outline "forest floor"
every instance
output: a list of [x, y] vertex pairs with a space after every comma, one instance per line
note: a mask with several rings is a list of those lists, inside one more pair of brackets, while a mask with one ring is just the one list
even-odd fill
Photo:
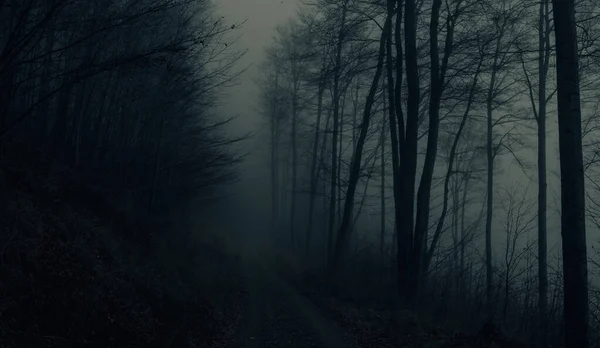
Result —
[[[353, 299], [349, 296], [344, 296], [339, 292], [333, 293], [326, 277], [322, 275], [309, 274], [285, 263], [288, 258], [279, 256], [277, 264], [278, 272], [293, 289], [297, 297], [301, 297], [311, 312], [318, 313], [319, 320], [337, 328], [335, 332], [342, 332], [346, 342], [352, 342], [353, 348], [460, 348], [465, 347], [482, 348], [486, 347], [503, 348], [511, 348], [526, 347], [506, 338], [494, 329], [490, 331], [481, 330], [474, 334], [464, 334], [452, 332], [440, 327], [426, 324], [407, 312], [397, 314], [393, 321], [391, 311], [382, 309], [364, 302]], [[301, 345], [297, 347], [312, 347], [329, 348], [338, 346], [326, 345]]]
[[299, 285], [304, 295], [329, 318], [340, 325], [344, 329], [353, 334], [361, 348], [448, 348], [477, 347], [514, 348], [519, 347], [496, 333], [469, 335], [445, 332], [443, 328], [427, 325], [416, 319], [414, 315], [407, 312], [399, 314], [394, 325], [391, 316], [391, 312], [382, 310], [366, 304], [359, 303], [348, 298], [343, 299], [338, 296], [328, 294], [327, 290], [314, 283], [304, 283]]
[[352, 337], [342, 330], [332, 321], [322, 315], [320, 311], [304, 296], [277, 274], [276, 269], [265, 252], [247, 251], [242, 256], [244, 267], [245, 281], [247, 285], [248, 293], [239, 331], [239, 342], [237, 348], [351, 348], [355, 347]]

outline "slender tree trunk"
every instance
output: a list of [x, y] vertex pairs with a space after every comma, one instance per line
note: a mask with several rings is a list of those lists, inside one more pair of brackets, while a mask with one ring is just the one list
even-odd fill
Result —
[[324, 83], [320, 82], [318, 87], [317, 116], [313, 146], [313, 155], [311, 165], [309, 208], [308, 217], [308, 224], [306, 233], [305, 254], [308, 255], [310, 250], [311, 235], [313, 226], [314, 212], [314, 203], [316, 194], [317, 176], [317, 152], [319, 144], [320, 127], [322, 111], [322, 107], [324, 88]]
[[330, 202], [329, 213], [328, 255], [330, 265], [333, 260], [333, 248], [335, 228], [336, 198], [336, 182], [338, 174], [337, 162], [338, 142], [339, 114], [340, 95], [339, 86], [341, 63], [341, 59], [344, 37], [346, 12], [347, 8], [347, 1], [343, 1], [340, 28], [336, 48], [336, 52], [334, 69], [333, 98], [333, 124], [331, 160], [332, 167], [331, 172]]
[[465, 224], [466, 210], [468, 190], [468, 184], [470, 180], [470, 173], [464, 180], [464, 185], [462, 195], [461, 211], [460, 236], [461, 243], [460, 246], [460, 265], [461, 275], [464, 274], [464, 260], [466, 243], [466, 239], [467, 235], [465, 229]]
[[547, 272], [547, 190], [546, 167], [546, 83], [549, 55], [550, 53], [548, 0], [541, 0], [539, 8], [539, 15], [538, 42], [539, 46], [538, 61], [539, 88], [538, 97], [538, 203], [538, 264], [539, 286], [538, 312], [539, 314], [539, 344], [541, 348], [546, 348], [549, 344], [548, 340], [547, 307], [548, 303], [547, 292], [548, 285]]
[[388, 13], [391, 19], [394, 8], [394, 3], [396, 3], [396, 21], [394, 31], [396, 46], [396, 57], [401, 57], [396, 59], [396, 84], [394, 85], [392, 44], [392, 27], [388, 28], [389, 32], [386, 44], [387, 98], [389, 99], [388, 112], [389, 117], [392, 161], [392, 176], [394, 204], [394, 218], [393, 249], [397, 257], [399, 292], [403, 283], [400, 277], [404, 266], [405, 255], [400, 242], [404, 238], [397, 235], [400, 233], [405, 233], [405, 231], [401, 231], [399, 222], [402, 221], [403, 215], [402, 207], [403, 207], [402, 195], [403, 185], [400, 164], [400, 149], [404, 147], [404, 122], [401, 105], [401, 91], [403, 66], [401, 37], [400, 37], [402, 17], [402, 5], [400, 1], [388, 0], [387, 7]]
[[427, 247], [427, 236], [429, 224], [430, 202], [431, 188], [434, 168], [437, 155], [437, 145], [439, 133], [439, 113], [441, 97], [443, 92], [443, 73], [440, 68], [439, 60], [438, 37], [439, 16], [442, 0], [433, 0], [430, 28], [430, 63], [431, 67], [430, 80], [429, 121], [427, 137], [427, 145], [422, 175], [418, 189], [416, 206], [417, 210], [415, 222], [413, 255], [410, 261], [414, 279], [409, 284], [410, 288], [409, 299], [412, 303], [418, 293], [418, 287], [421, 280], [421, 273], [427, 252], [425, 251]]
[[[403, 69], [403, 53], [401, 31], [403, 12], [402, 0], [387, 0], [387, 11], [391, 21], [394, 14], [394, 6], [396, 6], [396, 20], [394, 28], [394, 33], [396, 48], [396, 81], [394, 85], [392, 44], [392, 31], [391, 24], [388, 29], [389, 33], [386, 44], [387, 97], [389, 101], [388, 112], [390, 128], [392, 163], [392, 175], [394, 206], [394, 219], [392, 249], [392, 255], [396, 255], [398, 290], [401, 298], [405, 287], [405, 280], [408, 273], [404, 269], [407, 264], [409, 247], [405, 242], [413, 233], [401, 229], [402, 222], [412, 221], [412, 212], [409, 220], [403, 219], [407, 214], [403, 209], [405, 203], [402, 199], [402, 192], [406, 189], [401, 170], [401, 163], [400, 159], [401, 149], [405, 150], [405, 135], [404, 118], [402, 113], [401, 92]], [[412, 190], [414, 196], [414, 185]]]
[[588, 328], [589, 320], [587, 253], [585, 221], [585, 185], [583, 167], [578, 55], [574, 0], [553, 0], [553, 9], [556, 49], [557, 87], [561, 184], [561, 227], [563, 258], [565, 348], [589, 348]]
[[493, 145], [493, 101], [496, 84], [497, 64], [499, 56], [499, 52], [502, 36], [498, 36], [496, 44], [495, 53], [493, 60], [490, 83], [488, 88], [486, 104], [486, 139], [487, 171], [487, 184], [486, 188], [487, 198], [486, 206], [487, 208], [486, 215], [485, 238], [486, 272], [486, 308], [488, 317], [492, 315], [493, 278], [492, 257], [492, 228], [493, 206], [493, 185], [494, 161], [495, 155]]
[[493, 286], [492, 281], [493, 281], [492, 268], [492, 252], [491, 233], [492, 225], [493, 203], [493, 165], [492, 132], [492, 124], [491, 120], [492, 114], [491, 110], [488, 110], [487, 119], [487, 184], [486, 188], [487, 196], [487, 204], [485, 234], [485, 244], [486, 266], [486, 307], [490, 315], [491, 307]]
[[[349, 229], [348, 229], [351, 236], [354, 231], [353, 228], [357, 223], [363, 210], [364, 204], [368, 195], [367, 194], [370, 182], [372, 178], [375, 171], [376, 162], [376, 155], [379, 151], [382, 142], [379, 142], [374, 150], [373, 161], [370, 166], [367, 172], [367, 178], [363, 190], [360, 203], [356, 211], [356, 213], [351, 216], [351, 221]], [[354, 250], [358, 250], [358, 245], [359, 239], [356, 235], [355, 239], [357, 243]]]
[[291, 211], [288, 207], [289, 186], [290, 167], [291, 161], [291, 146], [289, 146], [285, 149], [283, 149], [286, 153], [283, 160], [281, 164], [282, 169], [281, 178], [280, 177], [281, 183], [280, 185], [281, 189], [281, 196], [280, 200], [281, 204], [280, 209], [282, 215], [280, 221], [290, 221], [289, 216], [285, 213], [289, 213]]
[[338, 170], [337, 175], [337, 202], [336, 200], [337, 208], [337, 223], [338, 229], [341, 224], [342, 216], [342, 176], [342, 168], [343, 146], [343, 138], [344, 120], [345, 110], [346, 94], [347, 90], [343, 88], [341, 103], [340, 107], [339, 124], [338, 137], [339, 141], [338, 146], [338, 151], [337, 158], [338, 162], [337, 166]]
[[282, 201], [281, 199], [282, 195], [281, 191], [281, 160], [280, 153], [281, 149], [280, 142], [280, 121], [277, 117], [275, 124], [275, 136], [274, 141], [276, 146], [275, 147], [274, 154], [275, 166], [273, 176], [274, 174], [274, 197], [276, 205], [275, 206], [274, 216], [275, 230], [274, 232], [276, 233], [280, 226], [281, 206]]
[[[324, 216], [322, 220], [322, 231], [324, 234], [322, 237], [324, 248], [325, 264], [328, 265], [329, 261], [329, 254], [328, 235], [329, 220], [328, 207], [330, 203], [327, 192], [328, 192], [327, 181], [323, 176], [321, 183], [322, 213], [323, 211]], [[321, 169], [325, 166], [326, 154], [329, 149], [329, 145], [328, 136], [332, 112], [331, 108], [329, 106], [327, 114], [327, 118], [324, 130], [318, 169], [317, 170], [317, 178], [319, 178]]]
[[380, 217], [380, 243], [379, 247], [380, 251], [380, 263], [383, 271], [385, 264], [385, 249], [386, 217], [385, 184], [386, 180], [385, 159], [385, 147], [386, 131], [385, 108], [385, 85], [383, 91], [384, 114], [382, 116], [381, 143], [380, 173], [381, 177], [380, 186], [380, 210], [381, 208]]
[[359, 110], [358, 111], [359, 86], [360, 88], [359, 81], [356, 82], [355, 95], [353, 104], [353, 108], [352, 131], [352, 138], [353, 148], [356, 148], [357, 142], [357, 118]]
[[442, 233], [445, 219], [448, 207], [449, 187], [451, 177], [453, 173], [453, 168], [456, 152], [462, 133], [467, 121], [471, 108], [472, 103], [474, 99], [480, 71], [483, 61], [483, 57], [479, 61], [472, 83], [470, 87], [468, 100], [458, 129], [453, 141], [449, 157], [447, 170], [444, 181], [443, 192], [443, 200], [442, 211], [430, 246], [425, 257], [423, 270], [425, 273], [428, 269], [438, 241]]
[[405, 19], [404, 23], [406, 68], [408, 92], [407, 103], [406, 128], [405, 142], [400, 142], [401, 150], [400, 155], [401, 177], [400, 181], [402, 186], [401, 193], [401, 203], [399, 207], [400, 217], [397, 222], [399, 231], [398, 244], [398, 269], [399, 291], [406, 307], [411, 307], [415, 305], [414, 299], [416, 287], [416, 275], [411, 261], [414, 260], [414, 205], [416, 178], [418, 135], [420, 92], [418, 68], [418, 53], [416, 44], [417, 22], [417, 12], [415, 0], [405, 0]]
[[[274, 235], [277, 229], [279, 197], [278, 186], [278, 167], [277, 150], [278, 146], [277, 137], [277, 130], [278, 108], [276, 105], [272, 105], [271, 109], [270, 132], [271, 139], [270, 143], [271, 167], [271, 227], [271, 233]], [[277, 82], [277, 77], [275, 79]]]
[[[436, 244], [433, 244], [428, 252], [427, 244], [430, 212], [431, 188], [437, 155], [439, 131], [439, 116], [441, 101], [445, 86], [445, 77], [449, 60], [453, 50], [454, 38], [454, 24], [456, 19], [451, 12], [446, 20], [446, 35], [444, 45], [443, 56], [440, 63], [438, 44], [440, 8], [442, 4], [442, 0], [434, 0], [432, 9], [430, 25], [430, 59], [431, 71], [430, 84], [431, 88], [429, 106], [429, 126], [427, 138], [427, 147], [422, 174], [417, 194], [417, 210], [414, 235], [414, 254], [412, 258], [414, 273], [410, 297], [415, 298], [422, 280], [422, 275]], [[433, 240], [437, 242], [435, 235]]]
[[296, 202], [297, 180], [297, 168], [298, 164], [297, 146], [297, 121], [298, 107], [297, 103], [298, 85], [297, 68], [294, 57], [293, 70], [294, 78], [293, 85], [292, 108], [291, 142], [292, 152], [292, 179], [291, 200], [290, 223], [290, 235], [291, 245], [295, 246], [295, 224]]
[[354, 197], [360, 174], [363, 150], [369, 127], [371, 116], [371, 111], [375, 100], [375, 96], [382, 72], [385, 53], [385, 47], [386, 39], [391, 22], [391, 16], [388, 15], [386, 22], [381, 34], [378, 59], [376, 70], [366, 101], [356, 149], [354, 150], [350, 168], [349, 180], [342, 219], [338, 234], [334, 257], [334, 267], [338, 267], [341, 259], [348, 246], [348, 233], [351, 221], [351, 218], [354, 206]]
[[460, 227], [459, 222], [460, 186], [460, 182], [458, 176], [453, 176], [452, 191], [452, 228], [453, 250], [452, 252], [453, 256], [453, 265], [455, 289], [458, 299], [460, 276], [459, 253], [460, 244], [459, 231]]

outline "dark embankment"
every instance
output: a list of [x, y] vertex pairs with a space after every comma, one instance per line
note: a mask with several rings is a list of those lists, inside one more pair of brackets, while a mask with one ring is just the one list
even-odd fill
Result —
[[212, 0], [121, 0], [117, 1], [35, 0], [0, 2], [0, 348], [55, 347], [212, 347], [225, 344], [236, 321], [238, 289], [235, 261], [223, 246], [225, 231], [209, 228], [211, 200], [236, 178], [240, 157], [232, 145], [241, 139], [229, 137], [227, 126], [232, 116], [219, 111], [220, 98], [240, 74], [235, 64], [244, 53], [237, 50], [230, 32], [239, 28], [218, 14]]
[[119, 211], [99, 194], [76, 184], [67, 172], [51, 172], [47, 166], [32, 170], [4, 165], [0, 175], [0, 201], [4, 205], [0, 211], [0, 347], [211, 347], [226, 346], [233, 337], [232, 328], [236, 325], [240, 293], [235, 259], [216, 243], [201, 242], [212, 232], [179, 222], [177, 227], [165, 216]]

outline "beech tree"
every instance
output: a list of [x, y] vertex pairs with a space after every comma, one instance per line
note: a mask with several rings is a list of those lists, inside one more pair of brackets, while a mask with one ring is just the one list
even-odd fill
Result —
[[538, 300], [540, 347], [548, 347], [548, 334], [547, 313], [548, 299], [547, 252], [547, 191], [546, 138], [546, 116], [547, 104], [554, 93], [547, 94], [547, 81], [551, 55], [551, 22], [549, 1], [540, 1], [537, 25], [537, 71], [538, 77], [536, 94], [534, 82], [531, 78], [523, 57], [521, 59], [525, 81], [534, 119], [537, 123], [538, 167], [538, 272], [539, 281]]
[[583, 166], [578, 56], [574, 0], [553, 0], [553, 13], [556, 50], [556, 64], [559, 134], [561, 182], [561, 223], [563, 255], [565, 347], [588, 347], [588, 305], [587, 252], [585, 220], [585, 185], [583, 171]]

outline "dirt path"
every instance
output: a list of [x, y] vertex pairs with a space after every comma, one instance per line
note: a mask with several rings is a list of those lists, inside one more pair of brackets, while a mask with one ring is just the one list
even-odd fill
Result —
[[336, 325], [322, 316], [312, 303], [284, 280], [277, 275], [267, 253], [259, 248], [245, 252], [242, 257], [246, 277], [247, 291], [249, 292], [242, 317], [240, 333], [240, 348], [277, 348], [281, 347], [292, 348], [351, 348], [355, 347], [348, 336]]

